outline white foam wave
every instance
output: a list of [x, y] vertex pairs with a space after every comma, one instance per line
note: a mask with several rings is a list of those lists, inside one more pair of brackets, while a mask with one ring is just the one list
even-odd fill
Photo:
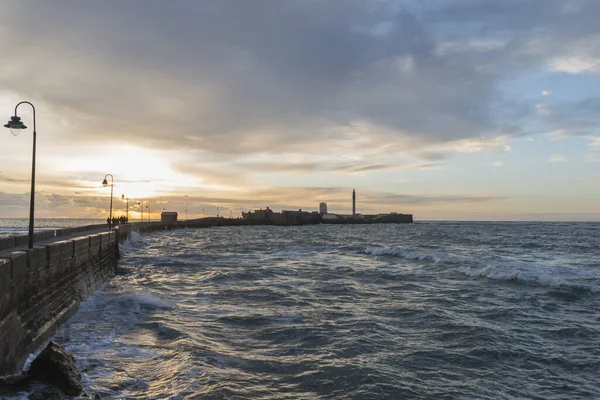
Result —
[[138, 232], [132, 231], [128, 234], [128, 238], [121, 244], [121, 250], [134, 250], [145, 246], [149, 244], [149, 241], [141, 236]]
[[565, 267], [551, 267], [523, 265], [517, 267], [497, 266], [488, 265], [480, 268], [466, 267], [460, 267], [459, 271], [471, 277], [484, 277], [489, 279], [507, 281], [517, 281], [551, 287], [566, 287], [583, 289], [593, 292], [600, 292], [600, 275], [591, 271], [582, 270]]
[[401, 257], [406, 259], [424, 261], [431, 261], [438, 264], [441, 260], [439, 256], [431, 254], [421, 254], [413, 253], [397, 249], [393, 249], [384, 247], [374, 246], [367, 246], [365, 253], [377, 256], [396, 256]]
[[411, 260], [432, 261], [436, 264], [441, 263], [448, 266], [459, 266], [458, 271], [472, 277], [484, 277], [489, 279], [507, 281], [516, 281], [550, 287], [565, 287], [578, 288], [595, 292], [600, 292], [600, 271], [583, 269], [566, 266], [555, 266], [534, 264], [522, 262], [511, 259], [480, 259], [443, 253], [431, 254], [414, 253], [403, 250], [377, 246], [367, 246], [365, 253], [378, 256], [395, 256]]
[[146, 292], [136, 292], [134, 293], [130, 293], [119, 296], [118, 300], [125, 302], [131, 302], [141, 306], [149, 306], [157, 308], [161, 308], [170, 309], [174, 308], [174, 305], [167, 301]]

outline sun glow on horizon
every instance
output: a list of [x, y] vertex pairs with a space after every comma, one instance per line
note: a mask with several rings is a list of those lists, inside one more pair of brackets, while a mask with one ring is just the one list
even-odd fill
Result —
[[[199, 182], [194, 178], [173, 169], [167, 160], [172, 159], [173, 155], [161, 149], [152, 150], [119, 143], [111, 146], [101, 146], [94, 148], [93, 154], [89, 151], [71, 156], [70, 162], [66, 164], [58, 164], [57, 172], [67, 174], [71, 172], [74, 166], [83, 171], [102, 171], [98, 176], [98, 181], [79, 181], [80, 186], [86, 187], [100, 195], [106, 194], [107, 189], [102, 186], [101, 182], [104, 177], [103, 173], [110, 174], [114, 177], [114, 195], [119, 197], [123, 194], [130, 198], [149, 198], [172, 193], [179, 187], [199, 186]], [[107, 179], [111, 184], [110, 175]]]

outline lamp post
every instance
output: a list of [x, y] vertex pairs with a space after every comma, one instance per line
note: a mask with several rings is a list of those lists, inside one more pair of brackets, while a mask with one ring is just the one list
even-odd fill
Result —
[[151, 220], [149, 205], [146, 205], [147, 212], [148, 216], [148, 222], [152, 221]]
[[33, 131], [33, 144], [32, 167], [31, 183], [30, 204], [29, 224], [28, 247], [33, 249], [34, 219], [35, 187], [35, 173], [36, 151], [36, 121], [35, 108], [32, 103], [25, 101], [20, 101], [15, 107], [14, 115], [9, 122], [3, 126], [9, 128], [12, 134], [16, 137], [20, 132], [20, 131], [27, 128], [21, 121], [20, 117], [17, 116], [17, 108], [22, 104], [27, 104], [31, 106], [33, 110], [33, 122], [34, 126]]
[[121, 198], [124, 200], [126, 200], [126, 222], [128, 222], [128, 207], [129, 199], [127, 196], [126, 198], [124, 194], [122, 194]]
[[140, 210], [140, 214], [141, 218], [140, 222], [143, 222], [143, 207], [142, 202], [137, 202], [137, 203], [139, 206]]
[[110, 204], [109, 218], [108, 227], [110, 231], [112, 228], [112, 203], [113, 197], [114, 177], [110, 174], [106, 174], [102, 183], [103, 186], [106, 187], [110, 184], [108, 184], [107, 177], [109, 176], [111, 177], [111, 181], [110, 186], [111, 187]]

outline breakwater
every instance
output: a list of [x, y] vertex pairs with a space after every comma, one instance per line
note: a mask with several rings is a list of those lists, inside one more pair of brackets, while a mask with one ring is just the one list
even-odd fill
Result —
[[[85, 231], [91, 227], [73, 228], [66, 230], [52, 231], [36, 233], [38, 240], [59, 239], [50, 243], [35, 246], [31, 249], [18, 250], [22, 236], [2, 239], [0, 259], [0, 375], [18, 372], [29, 354], [40, 348], [77, 310], [80, 303], [103, 284], [109, 277], [115, 274], [119, 255], [118, 242], [126, 238], [130, 229], [130, 225], [124, 225], [110, 232], [102, 232], [86, 235]], [[75, 235], [80, 236], [60, 241], [60, 236]]]

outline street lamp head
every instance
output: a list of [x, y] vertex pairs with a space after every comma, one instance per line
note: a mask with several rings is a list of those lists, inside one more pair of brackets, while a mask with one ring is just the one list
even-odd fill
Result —
[[102, 181], [102, 185], [105, 187], [109, 186], [108, 185], [108, 182], [106, 178]]
[[125, 196], [123, 193], [121, 197], [124, 201], [125, 200]]
[[22, 122], [20, 117], [16, 116], [12, 116], [10, 121], [8, 121], [8, 123], [4, 125], [4, 127], [9, 128], [11, 132], [14, 136], [17, 136], [21, 131], [22, 130], [27, 128]]

